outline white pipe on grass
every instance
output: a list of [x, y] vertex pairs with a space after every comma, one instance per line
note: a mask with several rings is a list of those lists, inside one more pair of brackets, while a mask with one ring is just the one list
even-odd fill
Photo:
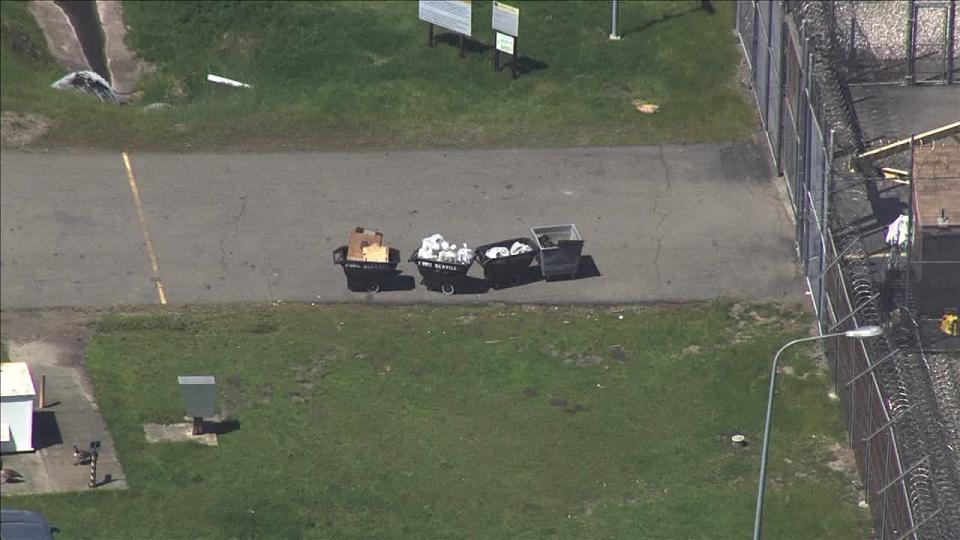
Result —
[[234, 80], [226, 78], [211, 74], [207, 74], [207, 81], [215, 83], [220, 84], [226, 85], [238, 88], [252, 88], [252, 86], [248, 84]]

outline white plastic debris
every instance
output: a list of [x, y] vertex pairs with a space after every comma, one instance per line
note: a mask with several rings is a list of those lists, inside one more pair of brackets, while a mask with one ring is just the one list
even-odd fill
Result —
[[510, 250], [504, 247], [497, 246], [490, 248], [485, 252], [485, 256], [489, 259], [494, 259], [502, 257], [506, 257], [511, 254]]
[[463, 247], [457, 251], [457, 262], [461, 264], [469, 264], [473, 259], [475, 255], [473, 250], [468, 248], [467, 244], [464, 243]]
[[522, 242], [516, 241], [511, 247], [509, 251], [509, 255], [516, 255], [531, 252], [533, 248]]
[[473, 260], [475, 253], [465, 245], [459, 248], [457, 244], [449, 242], [440, 234], [435, 234], [423, 239], [421, 247], [417, 254], [418, 258], [425, 260], [430, 260], [448, 263], [468, 264]]
[[888, 227], [885, 239], [888, 245], [893, 246], [904, 246], [908, 240], [909, 217], [906, 215], [900, 215], [897, 219], [892, 222]]
[[252, 86], [248, 84], [234, 80], [211, 74], [207, 74], [207, 81], [215, 83], [234, 87], [239, 88], [252, 88]]

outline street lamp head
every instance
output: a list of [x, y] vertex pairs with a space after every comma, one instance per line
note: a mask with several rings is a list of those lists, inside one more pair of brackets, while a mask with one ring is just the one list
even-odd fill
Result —
[[866, 338], [880, 336], [884, 330], [879, 326], [875, 325], [868, 325], [846, 331], [844, 335], [851, 338]]

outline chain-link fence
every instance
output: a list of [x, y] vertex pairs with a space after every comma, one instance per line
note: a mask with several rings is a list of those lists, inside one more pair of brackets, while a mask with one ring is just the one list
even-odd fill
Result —
[[[948, 80], [952, 77], [956, 1], [853, 2], [739, 0], [736, 25], [750, 67], [752, 87], [777, 171], [785, 176], [797, 224], [796, 241], [822, 333], [867, 324], [886, 324], [889, 330], [871, 346], [849, 340], [831, 340], [827, 346], [864, 489], [874, 517], [877, 538], [960, 538], [960, 459], [951, 447], [935, 392], [938, 373], [919, 346], [918, 331], [907, 310], [900, 322], [892, 322], [874, 279], [872, 266], [859, 238], [854, 235], [834, 241], [829, 223], [859, 218], [851, 215], [832, 220], [831, 205], [837, 157], [865, 149], [847, 82], [870, 82]], [[939, 35], [952, 41], [936, 48]]]
[[844, 76], [848, 83], [899, 83], [906, 82], [929, 83], [955, 82], [956, 76], [956, 0], [908, 0], [866, 1], [839, 0], [830, 2], [829, 32], [843, 59]]

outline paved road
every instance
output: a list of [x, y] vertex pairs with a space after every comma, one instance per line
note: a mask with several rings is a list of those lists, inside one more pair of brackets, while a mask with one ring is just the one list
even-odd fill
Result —
[[[520, 150], [397, 151], [373, 153], [181, 154], [130, 154], [132, 182], [120, 153], [41, 153], [3, 152], [0, 165], [2, 243], [0, 249], [0, 304], [4, 308], [158, 303], [157, 276], [169, 302], [298, 301], [440, 302], [507, 301], [591, 303], [701, 300], [718, 297], [748, 299], [802, 297], [803, 287], [793, 251], [793, 228], [760, 146], [745, 144]], [[427, 234], [435, 232], [471, 245], [529, 234], [530, 226], [575, 222], [584, 237], [590, 277], [565, 282], [535, 282], [513, 289], [462, 294], [447, 298], [422, 288], [372, 294], [347, 292], [341, 270], [333, 265], [330, 254], [355, 226], [380, 229], [407, 256]], [[132, 193], [135, 185], [139, 198], [142, 222]], [[416, 276], [416, 268], [404, 262], [401, 269]], [[402, 289], [413, 285], [412, 279], [396, 283]]]

